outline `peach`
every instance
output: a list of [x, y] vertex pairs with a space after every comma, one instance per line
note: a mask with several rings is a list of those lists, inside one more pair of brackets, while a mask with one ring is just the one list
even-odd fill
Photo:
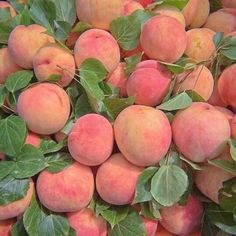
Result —
[[11, 17], [15, 17], [16, 16], [16, 12], [14, 8], [7, 2], [3, 1], [0, 1], [0, 9], [9, 9], [10, 11], [10, 13]]
[[179, 111], [175, 116], [172, 125], [173, 138], [176, 145], [179, 151], [187, 158], [192, 161], [197, 162], [204, 162], [210, 159], [217, 157], [224, 149], [230, 136], [230, 128], [229, 123], [227, 119], [224, 114], [214, 108], [214, 107], [207, 103], [195, 102], [191, 106], [184, 110]]
[[70, 111], [70, 103], [69, 98], [65, 91], [57, 85], [49, 83], [40, 83], [32, 86], [23, 91], [20, 95], [17, 102], [17, 111], [19, 115], [26, 123], [29, 129], [34, 132], [40, 134], [46, 135], [55, 133], [64, 127], [69, 117]]
[[160, 160], [164, 158], [170, 146], [172, 136], [170, 124], [167, 118], [163, 112], [154, 108], [140, 105], [132, 105], [122, 111], [115, 120], [114, 127], [115, 139], [119, 149], [126, 159], [132, 163], [138, 166], [147, 166], [156, 165]]
[[10, 219], [6, 220], [0, 221], [0, 235], [3, 236], [9, 236], [11, 235], [10, 231], [11, 233], [11, 229], [13, 225], [15, 222], [15, 220], [13, 219]]
[[236, 0], [221, 0], [223, 6], [229, 8], [236, 8]]
[[155, 234], [157, 229], [158, 223], [158, 221], [146, 218], [143, 218], [143, 220], [147, 236], [155, 236]]
[[188, 235], [196, 231], [200, 227], [203, 214], [203, 208], [202, 204], [197, 198], [193, 196], [189, 196], [188, 201], [187, 199], [187, 204], [183, 206], [177, 204], [170, 207], [165, 208], [161, 209], [161, 215], [162, 219], [160, 221], [161, 225], [169, 231], [174, 234], [181, 235]]
[[214, 81], [213, 77], [209, 69], [206, 67], [202, 65], [197, 67], [193, 70], [191, 71], [187, 71], [177, 76], [176, 86], [175, 84], [174, 92], [177, 93], [187, 90], [192, 90], [196, 92], [206, 101], [209, 99], [213, 91]]
[[231, 123], [231, 122], [234, 116], [234, 113], [230, 110], [224, 107], [218, 106], [214, 106], [215, 108], [223, 114], [224, 114], [227, 119], [229, 123], [230, 125]]
[[40, 146], [41, 139], [40, 139], [39, 135], [36, 134], [32, 132], [29, 132], [26, 138], [25, 143], [25, 144], [29, 144], [37, 148], [41, 147]]
[[222, 100], [219, 94], [218, 87], [218, 80], [216, 80], [214, 84], [213, 91], [211, 96], [208, 100], [208, 103], [212, 105], [217, 106], [225, 107], [227, 106]]
[[113, 155], [98, 168], [96, 176], [96, 187], [97, 191], [102, 199], [107, 202], [111, 204], [118, 205], [123, 205], [132, 203], [134, 197], [136, 185], [138, 180], [138, 178], [141, 173], [143, 169], [132, 164], [126, 160], [122, 154], [118, 153]]
[[74, 51], [75, 56], [75, 60], [78, 67], [79, 68], [83, 61], [89, 58], [94, 58], [100, 60], [103, 64], [109, 73], [113, 72], [117, 67], [119, 63], [120, 59], [120, 52], [119, 47], [116, 41], [111, 34], [103, 30], [97, 29], [92, 29], [83, 33], [79, 38], [76, 43]]
[[153, 17], [146, 22], [143, 27], [140, 38], [141, 45], [145, 53], [150, 59], [154, 59], [170, 63], [177, 61], [183, 54], [186, 48], [187, 42], [187, 38], [186, 33], [181, 23], [172, 17], [161, 15]]
[[[208, 164], [203, 170], [195, 172], [194, 180], [196, 185], [201, 192], [206, 196], [216, 203], [219, 203], [218, 197], [218, 193], [219, 191], [223, 186], [223, 182], [232, 178], [234, 176], [233, 175], [217, 167]], [[217, 159], [226, 160], [232, 160], [229, 150], [229, 148], [225, 148], [225, 149], [222, 154], [219, 155]]]
[[154, 2], [154, 0], [135, 0], [138, 2], [144, 7], [145, 7], [150, 4]]
[[82, 21], [90, 24], [95, 28], [107, 30], [110, 28], [110, 23], [115, 19], [123, 15], [123, 1], [125, 0], [115, 0], [111, 1], [107, 0], [76, 0], [76, 5], [77, 15], [80, 21]]
[[157, 231], [155, 236], [173, 236], [175, 235], [169, 232], [164, 228], [160, 225], [162, 224], [158, 224]]
[[121, 97], [125, 97], [127, 94], [126, 87], [127, 81], [127, 77], [125, 73], [125, 63], [121, 62], [120, 62], [117, 67], [111, 74], [107, 79], [107, 83], [113, 86], [114, 87], [119, 89], [119, 93]]
[[53, 37], [50, 36], [45, 33], [47, 31], [46, 28], [36, 24], [33, 24], [28, 26], [20, 25], [16, 26], [14, 29], [10, 34], [8, 41], [8, 48], [11, 56], [17, 65], [18, 65], [26, 69], [30, 69], [33, 68], [33, 59], [39, 49], [47, 44], [55, 41]]
[[65, 87], [69, 85], [73, 79], [74, 78], [75, 70], [75, 63], [73, 55], [64, 49], [60, 47], [55, 44], [51, 44], [39, 49], [33, 60], [33, 66], [36, 77], [39, 81], [43, 81], [47, 80], [50, 76], [51, 75], [56, 75], [61, 76], [60, 80], [58, 82], [61, 86]]
[[32, 179], [30, 179], [29, 188], [26, 195], [21, 199], [10, 203], [6, 205], [0, 205], [0, 220], [4, 220], [8, 219], [13, 218], [25, 212], [25, 211], [30, 204], [34, 191], [34, 183]]
[[210, 59], [213, 55], [216, 49], [214, 44], [213, 39], [215, 32], [209, 29], [205, 28], [200, 28], [198, 29], [194, 29], [187, 31], [187, 46], [185, 52], [186, 55], [192, 59], [197, 62], [206, 61]]
[[68, 145], [69, 151], [71, 155], [74, 159], [82, 164], [90, 166], [94, 166], [102, 164], [106, 160], [108, 159], [112, 152], [114, 139], [113, 134], [113, 130], [112, 126], [108, 120], [104, 117], [100, 115], [96, 114], [88, 114], [79, 118], [75, 123], [68, 137]]
[[168, 92], [169, 90], [169, 86], [171, 82], [171, 77], [167, 76], [160, 71], [156, 69], [152, 68], [143, 68], [139, 69], [136, 69], [131, 75], [128, 79], [127, 84], [127, 92], [128, 96], [134, 96], [135, 98], [135, 104], [142, 105], [151, 106], [155, 106], [161, 103], [161, 102]]
[[221, 75], [218, 82], [218, 89], [220, 97], [224, 103], [233, 107], [234, 108], [236, 108], [236, 83], [235, 78], [236, 68], [236, 64], [233, 64], [224, 70]]
[[231, 135], [233, 139], [236, 139], [236, 115], [235, 115], [232, 120], [231, 123]]
[[183, 8], [182, 12], [185, 18], [186, 26], [188, 26], [192, 23], [197, 12], [198, 4], [199, 4], [199, 0], [189, 0], [185, 7]]
[[59, 131], [60, 132], [58, 132], [54, 134], [54, 139], [57, 140], [55, 141], [59, 143], [60, 142], [67, 138], [67, 134], [64, 133]]
[[124, 3], [124, 15], [126, 16], [130, 15], [137, 10], [144, 10], [143, 6], [141, 4], [134, 0], [125, 0]]
[[9, 52], [8, 48], [1, 48], [0, 51], [0, 84], [4, 84], [5, 80], [6, 82], [7, 77], [13, 73], [18, 71], [21, 70], [21, 67], [16, 64], [15, 63]]
[[107, 234], [107, 224], [105, 220], [100, 216], [96, 216], [96, 215], [92, 210], [88, 208], [85, 208], [77, 212], [72, 213], [68, 213], [67, 215], [70, 226], [74, 229], [75, 229], [76, 233], [77, 236], [89, 236], [87, 235], [96, 236], [106, 236]]
[[94, 179], [93, 174], [90, 168], [81, 164], [75, 162], [70, 166], [60, 172], [56, 173], [51, 173], [46, 170], [40, 173], [38, 178], [36, 187], [38, 196], [41, 203], [47, 208], [55, 212], [73, 212], [78, 211], [82, 209], [88, 205], [92, 197], [94, 189]]

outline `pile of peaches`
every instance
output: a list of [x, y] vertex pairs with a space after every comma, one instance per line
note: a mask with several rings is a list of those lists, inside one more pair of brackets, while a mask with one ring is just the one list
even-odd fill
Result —
[[73, 0], [12, 0], [0, 2], [0, 236], [107, 236], [197, 236], [236, 235], [236, 0]]

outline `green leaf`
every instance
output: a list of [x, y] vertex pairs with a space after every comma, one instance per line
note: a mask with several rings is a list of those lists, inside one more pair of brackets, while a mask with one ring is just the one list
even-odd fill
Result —
[[180, 74], [184, 72], [185, 71], [185, 67], [181, 65], [168, 63], [164, 62], [160, 62], [160, 63], [165, 65], [168, 70], [174, 74]]
[[192, 102], [207, 102], [204, 100], [205, 99], [201, 97], [196, 91], [192, 90], [186, 90], [185, 92], [187, 93], [192, 100]]
[[30, 12], [27, 6], [25, 4], [24, 7], [23, 11], [21, 11], [20, 16], [20, 24], [23, 25], [27, 25], [27, 26], [32, 24], [33, 23], [30, 15]]
[[99, 83], [100, 88], [102, 89], [106, 97], [115, 98], [119, 97], [119, 89], [108, 83], [104, 81], [103, 81]]
[[9, 161], [1, 161], [0, 164], [0, 180], [4, 178], [13, 171], [15, 166], [14, 163], [15, 162]]
[[0, 205], [6, 205], [10, 203], [21, 199], [25, 197], [27, 193], [29, 186], [29, 181], [28, 179], [24, 179], [20, 180], [16, 179], [9, 175], [2, 179], [0, 181]]
[[233, 160], [236, 161], [236, 140], [230, 139], [228, 142], [228, 143], [230, 147], [230, 153]]
[[48, 77], [47, 77], [46, 81], [55, 82], [59, 82], [61, 80], [62, 76], [63, 75], [53, 74], [52, 74]]
[[30, 82], [33, 76], [33, 72], [28, 70], [23, 70], [21, 71], [15, 72], [15, 73], [10, 75], [7, 79], [5, 83], [5, 85], [9, 92], [13, 93], [21, 89], [26, 87]]
[[153, 200], [148, 202], [143, 202], [139, 205], [141, 205], [141, 214], [146, 218], [152, 219], [153, 220], [157, 220], [161, 219], [161, 217], [159, 209], [160, 209], [158, 204]]
[[42, 140], [40, 144], [40, 148], [44, 155], [45, 154], [53, 153], [57, 152], [67, 145], [67, 141], [65, 140], [62, 141], [58, 143], [52, 140]]
[[23, 147], [27, 132], [26, 125], [24, 121], [19, 117], [15, 116], [10, 116], [2, 120], [0, 120], [0, 136], [2, 141], [0, 143], [0, 150], [6, 154], [12, 156], [16, 156], [20, 151], [22, 147]]
[[218, 32], [214, 35], [213, 39], [214, 45], [215, 43], [216, 48], [221, 44], [223, 39], [224, 39], [224, 33], [222, 32]]
[[135, 69], [135, 68], [140, 61], [141, 61], [143, 54], [143, 52], [139, 53], [138, 53], [132, 56], [128, 57], [124, 59], [125, 61], [125, 68], [124, 68], [126, 76], [129, 76]]
[[211, 13], [221, 9], [223, 8], [222, 3], [222, 1], [220, 0], [211, 0], [210, 3], [210, 11]]
[[59, 41], [63, 41], [67, 39], [68, 35], [69, 34], [71, 30], [71, 26], [68, 22], [62, 21], [54, 21], [55, 30], [54, 37]]
[[58, 152], [50, 155], [46, 157], [46, 160], [49, 166], [47, 168], [48, 171], [52, 173], [56, 173], [59, 172], [73, 164], [73, 160], [70, 154], [61, 152], [62, 153]]
[[31, 177], [37, 174], [48, 166], [45, 160], [41, 151], [31, 145], [26, 144], [18, 155], [15, 162], [15, 166], [14, 170], [12, 174], [13, 177], [21, 179]]
[[220, 168], [227, 172], [232, 173], [230, 174], [236, 175], [236, 163], [234, 162], [229, 161], [220, 159], [215, 159], [213, 160], [209, 160], [208, 163], [212, 165]]
[[70, 226], [69, 235], [67, 236], [76, 236], [76, 231], [72, 228]]
[[98, 194], [94, 193], [93, 197], [89, 205], [89, 208], [93, 210], [95, 212], [96, 216], [100, 215], [102, 212], [110, 208], [111, 205], [106, 202], [99, 197]]
[[158, 168], [156, 167], [149, 167], [145, 169], [140, 176], [139, 176], [137, 185], [136, 186], [135, 196], [134, 199], [133, 204], [142, 202], [146, 202], [152, 200], [153, 198], [150, 191], [151, 191], [151, 180], [155, 173], [157, 172]]
[[187, 108], [187, 107], [191, 106], [192, 102], [192, 100], [186, 92], [183, 92], [173, 97], [169, 100], [156, 107], [158, 109], [168, 111], [173, 111]]
[[39, 230], [38, 228], [39, 234], [39, 235], [48, 236], [57, 236], [59, 235], [66, 236], [69, 234], [70, 228], [68, 221], [65, 217], [59, 215], [51, 214], [44, 218], [39, 225]]
[[216, 236], [218, 231], [220, 230], [214, 225], [206, 214], [204, 214], [204, 217], [202, 221], [203, 222], [201, 232], [201, 236]]
[[131, 210], [125, 218], [116, 225], [115, 224], [114, 228], [109, 230], [109, 236], [122, 236], [120, 235], [127, 236], [146, 236], [146, 234], [143, 222], [141, 218], [136, 211], [132, 210]]
[[0, 8], [0, 22], [10, 20], [11, 19], [10, 8]]
[[188, 185], [188, 177], [186, 173], [180, 167], [173, 165], [162, 165], [153, 177], [151, 183], [151, 193], [154, 199], [159, 203], [164, 206], [170, 206], [178, 202], [187, 189]]
[[13, 19], [10, 20], [2, 22], [0, 22], [0, 43], [5, 44], [9, 43], [8, 42], [8, 38], [10, 33], [13, 29], [13, 26], [11, 24], [13, 21]]
[[236, 61], [236, 45], [234, 46], [232, 46], [228, 49], [222, 49], [221, 51], [224, 56], [234, 61]]
[[78, 118], [86, 114], [92, 113], [93, 111], [90, 105], [88, 98], [86, 94], [82, 94], [78, 99], [76, 102], [74, 109], [74, 115], [77, 119]]
[[86, 31], [90, 29], [92, 29], [92, 25], [88, 24], [89, 23], [79, 21], [74, 27], [73, 26], [72, 32], [76, 33], [81, 34]]
[[13, 226], [11, 230], [11, 234], [9, 235], [14, 236], [28, 236], [28, 235], [24, 227], [23, 220], [22, 218], [18, 220]]
[[185, 162], [189, 165], [195, 170], [199, 170], [199, 171], [203, 169], [201, 166], [191, 161], [180, 155], [179, 158]]
[[3, 104], [4, 105], [5, 100], [6, 98], [9, 93], [5, 86], [4, 85], [0, 85], [0, 108]]
[[169, 5], [179, 8], [181, 10], [185, 7], [189, 0], [157, 0], [157, 2], [158, 2]]

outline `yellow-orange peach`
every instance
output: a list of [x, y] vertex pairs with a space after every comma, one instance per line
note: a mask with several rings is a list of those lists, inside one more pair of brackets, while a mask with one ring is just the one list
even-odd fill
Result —
[[11, 17], [15, 17], [16, 16], [16, 12], [14, 8], [7, 2], [3, 1], [0, 1], [0, 9], [9, 9], [10, 11], [10, 13]]
[[72, 165], [57, 173], [51, 173], [46, 170], [40, 173], [38, 178], [36, 187], [38, 196], [41, 203], [47, 208], [55, 212], [73, 212], [78, 211], [86, 207], [89, 203], [92, 197], [94, 189], [94, 181], [93, 174], [90, 168], [81, 164], [77, 163], [73, 163]]
[[15, 62], [17, 64], [22, 67], [26, 69], [30, 69], [33, 68], [33, 59], [39, 49], [49, 43], [54, 42], [54, 38], [46, 34], [46, 28], [36, 24], [31, 24], [33, 25], [26, 26], [22, 25], [16, 26], [12, 32], [10, 34], [8, 41], [8, 48], [11, 56]]
[[15, 222], [15, 220], [13, 219], [10, 219], [6, 220], [0, 221], [0, 235], [3, 236], [11, 236], [11, 229], [13, 225]]
[[186, 26], [188, 26], [192, 23], [197, 11], [198, 5], [198, 1], [200, 0], [189, 0], [185, 7], [183, 8], [182, 12], [185, 18]]
[[228, 105], [224, 103], [220, 97], [218, 89], [218, 80], [216, 80], [214, 84], [213, 91], [211, 96], [208, 101], [209, 104], [216, 106], [226, 107]]
[[125, 0], [124, 3], [124, 13], [122, 13], [126, 16], [130, 15], [137, 10], [142, 10], [144, 9], [142, 5], [136, 1], [134, 0]]
[[56, 75], [61, 76], [60, 80], [58, 82], [61, 86], [65, 87], [69, 85], [72, 80], [73, 80], [75, 72], [75, 63], [73, 55], [64, 49], [60, 47], [55, 44], [51, 44], [39, 49], [33, 60], [33, 66], [35, 74], [39, 82], [40, 81], [44, 81], [48, 79], [51, 75]]
[[132, 163], [139, 166], [149, 166], [157, 164], [160, 160], [164, 158], [170, 146], [172, 134], [170, 124], [167, 118], [163, 112], [159, 110], [150, 107], [139, 105], [132, 105], [122, 111], [115, 120], [114, 127], [115, 139], [119, 149], [126, 159]]
[[17, 104], [17, 111], [19, 115], [26, 123], [29, 129], [34, 132], [40, 134], [46, 135], [55, 133], [64, 127], [69, 117], [70, 111], [70, 103], [69, 98], [65, 91], [60, 87], [54, 84], [48, 83], [42, 83], [31, 86], [21, 93], [18, 99]]
[[96, 176], [96, 188], [101, 198], [105, 201], [111, 204], [118, 205], [123, 205], [132, 203], [134, 197], [136, 185], [137, 184], [138, 178], [141, 173], [143, 169], [132, 164], [126, 160], [122, 154], [118, 153], [113, 155], [98, 168]]
[[29, 144], [37, 148], [41, 147], [40, 146], [41, 140], [38, 134], [32, 133], [34, 132], [29, 132], [26, 138], [25, 143], [25, 144]]

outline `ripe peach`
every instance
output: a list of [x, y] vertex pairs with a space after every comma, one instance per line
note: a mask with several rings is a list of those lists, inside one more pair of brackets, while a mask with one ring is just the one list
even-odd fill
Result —
[[228, 105], [224, 103], [221, 98], [219, 94], [218, 87], [218, 80], [216, 80], [214, 84], [213, 91], [211, 96], [208, 101], [209, 104], [216, 106], [226, 107]]
[[122, 205], [129, 204], [133, 201], [137, 180], [143, 169], [132, 164], [126, 160], [122, 154], [118, 153], [113, 155], [98, 168], [96, 176], [96, 188], [99, 194], [103, 200], [111, 204], [118, 205]]
[[46, 170], [40, 173], [37, 182], [37, 192], [40, 202], [46, 207], [50, 210], [57, 212], [73, 212], [78, 211], [82, 209], [88, 205], [92, 197], [94, 189], [94, 181], [93, 174], [90, 168], [81, 164], [75, 162], [70, 166], [58, 173], [51, 173]]
[[60, 142], [67, 138], [67, 134], [64, 133], [59, 131], [60, 132], [58, 132], [54, 134], [54, 139], [57, 141], [55, 142]]
[[6, 220], [0, 221], [0, 235], [3, 236], [10, 236], [11, 234], [10, 232], [12, 227], [15, 222], [15, 220], [13, 219], [10, 219]]
[[43, 81], [47, 80], [50, 76], [51, 75], [57, 75], [61, 76], [61, 78], [58, 83], [62, 86], [64, 87], [68, 86], [73, 79], [74, 78], [75, 70], [75, 63], [73, 55], [64, 49], [60, 47], [55, 44], [51, 44], [39, 49], [33, 60], [33, 66], [35, 74], [38, 80], [39, 81]]
[[186, 55], [192, 59], [197, 62], [206, 61], [210, 59], [215, 51], [215, 45], [213, 41], [213, 38], [215, 34], [215, 32], [209, 29], [205, 28], [201, 28], [197, 29], [194, 29], [187, 31], [187, 46], [185, 52]]
[[15, 63], [9, 52], [8, 48], [1, 48], [0, 51], [0, 84], [4, 84], [4, 83], [9, 75], [22, 69], [21, 68], [21, 67], [16, 64]]
[[106, 236], [107, 234], [107, 224], [105, 220], [100, 216], [96, 216], [96, 215], [92, 210], [88, 208], [85, 208], [77, 212], [72, 213], [68, 213], [67, 215], [70, 226], [74, 229], [75, 229], [76, 233], [77, 236], [87, 236], [91, 235], [92, 236]]
[[155, 236], [173, 236], [175, 235], [169, 232], [163, 227], [162, 228], [161, 224], [158, 224], [157, 231]]
[[3, 1], [0, 1], [0, 9], [9, 9], [10, 11], [10, 13], [11, 17], [15, 17], [16, 16], [16, 12], [14, 8], [7, 2]]
[[164, 227], [169, 231], [174, 234], [181, 235], [188, 235], [197, 230], [200, 226], [202, 218], [203, 212], [203, 208], [202, 204], [197, 198], [193, 196], [189, 196], [186, 206], [182, 206], [177, 204], [173, 206], [161, 209], [161, 214], [162, 218], [160, 221], [161, 225]]
[[124, 3], [124, 15], [126, 16], [130, 15], [137, 10], [144, 10], [143, 6], [141, 4], [134, 0], [125, 0]]
[[233, 64], [233, 65], [225, 69], [222, 73], [219, 79], [218, 84], [218, 89], [220, 97], [224, 103], [233, 107], [234, 108], [236, 108], [236, 83], [235, 78], [236, 68], [236, 64]]
[[218, 106], [214, 106], [215, 108], [223, 114], [224, 114], [227, 119], [229, 123], [230, 125], [231, 123], [231, 122], [234, 116], [234, 113], [230, 110], [224, 107]]
[[200, 0], [189, 0], [185, 7], [183, 8], [182, 12], [185, 18], [186, 26], [188, 26], [192, 23], [197, 12], [197, 10], [199, 2], [198, 1]]
[[230, 128], [229, 123], [225, 115], [218, 111], [214, 107], [207, 103], [195, 102], [189, 108], [180, 111], [176, 114], [172, 123], [172, 127], [173, 137], [175, 143], [179, 151], [187, 158], [192, 161], [197, 162], [203, 162], [209, 159], [212, 159], [218, 156], [222, 152], [225, 147], [230, 136]]
[[46, 135], [55, 133], [64, 127], [69, 117], [70, 111], [70, 102], [68, 96], [64, 90], [58, 86], [54, 84], [48, 83], [42, 83], [31, 86], [21, 93], [18, 99], [17, 104], [17, 110], [19, 115], [26, 123], [29, 129], [34, 132], [40, 134]]
[[223, 7], [232, 8], [236, 8], [236, 1], [234, 0], [221, 0]]
[[119, 149], [126, 159], [132, 163], [139, 166], [149, 166], [157, 164], [160, 160], [164, 158], [170, 146], [172, 134], [171, 133], [171, 128], [168, 119], [162, 111], [150, 107], [139, 105], [132, 105], [122, 111], [115, 120], [114, 127], [115, 139]]
[[144, 7], [145, 7], [149, 4], [153, 3], [155, 1], [153, 0], [135, 0], [138, 2]]
[[183, 54], [186, 48], [187, 42], [186, 32], [180, 22], [172, 17], [161, 15], [153, 17], [146, 22], [143, 26], [140, 39], [141, 45], [146, 55], [151, 59], [161, 60], [162, 61], [172, 63], [178, 60]]
[[25, 143], [26, 144], [30, 144], [35, 147], [38, 148], [40, 147], [40, 143], [41, 141], [39, 135], [32, 132], [29, 132], [26, 138]]
[[54, 38], [50, 36], [45, 33], [46, 29], [45, 28], [41, 26], [36, 24], [31, 24], [33, 25], [26, 26], [22, 25], [16, 26], [12, 32], [11, 33], [8, 40], [8, 48], [11, 56], [15, 62], [17, 64], [22, 67], [26, 69], [30, 69], [33, 68], [33, 59], [39, 49], [49, 43], [54, 42]]
[[125, 0], [115, 0], [111, 1], [107, 0], [76, 0], [76, 5], [77, 15], [80, 21], [82, 21], [90, 24], [95, 28], [107, 30], [110, 28], [110, 23], [115, 19], [123, 15], [123, 1]]
[[0, 205], [0, 220], [4, 220], [8, 219], [13, 218], [23, 213], [25, 213], [24, 212], [30, 204], [33, 195], [34, 189], [34, 183], [32, 179], [30, 179], [29, 188], [27, 192], [26, 196], [19, 200], [13, 202], [6, 205]]
[[213, 91], [214, 81], [213, 77], [209, 69], [206, 67], [202, 65], [197, 67], [192, 71], [187, 71], [177, 76], [177, 81], [174, 90], [175, 93], [180, 92], [187, 90], [192, 90], [196, 92], [206, 101], [209, 99]]
[[143, 218], [143, 220], [147, 236], [155, 236], [155, 234], [157, 229], [158, 223], [158, 221], [146, 218]]
[[112, 126], [108, 120], [104, 117], [100, 115], [96, 114], [88, 114], [79, 118], [74, 125], [68, 137], [68, 146], [70, 153], [75, 160], [85, 165], [92, 166], [96, 166], [101, 164], [108, 159], [112, 152], [114, 139], [113, 136], [113, 130]]
[[231, 123], [231, 135], [233, 139], [236, 139], [236, 115], [235, 115], [232, 120]]
[[79, 68], [82, 63], [85, 59], [92, 58], [94, 58], [100, 60], [108, 71], [110, 73], [114, 71], [117, 67], [119, 63], [120, 59], [120, 52], [119, 47], [116, 41], [111, 34], [103, 30], [96, 29], [92, 29], [83, 33], [79, 38], [76, 43], [74, 51], [75, 55], [75, 60], [78, 67]]

